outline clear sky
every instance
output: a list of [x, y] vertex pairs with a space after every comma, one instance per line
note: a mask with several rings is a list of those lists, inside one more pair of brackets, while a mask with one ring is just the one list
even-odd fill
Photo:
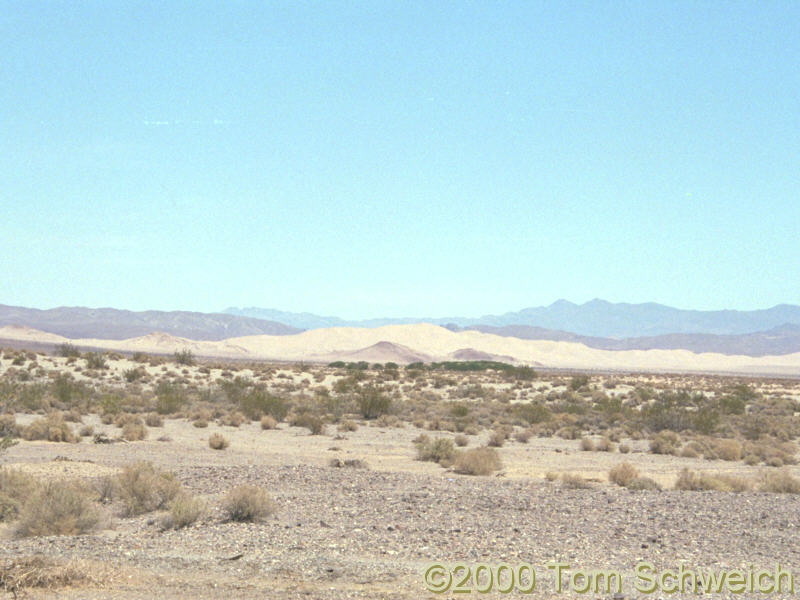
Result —
[[75, 305], [210, 311], [250, 305], [349, 317], [479, 315], [568, 300], [655, 301], [685, 308], [756, 308], [800, 301], [800, 2], [786, 2], [405, 2], [168, 2], [0, 0], [0, 303], [40, 307]]

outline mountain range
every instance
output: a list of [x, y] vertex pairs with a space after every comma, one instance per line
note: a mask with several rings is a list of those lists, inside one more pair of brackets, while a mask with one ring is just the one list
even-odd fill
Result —
[[699, 311], [678, 309], [653, 303], [639, 304], [612, 303], [601, 300], [594, 300], [580, 305], [560, 300], [548, 306], [529, 308], [520, 311], [474, 318], [393, 318], [350, 321], [336, 317], [324, 317], [308, 313], [294, 313], [261, 308], [227, 309], [221, 313], [207, 313], [180, 311], [147, 311], [139, 312], [109, 308], [62, 307], [44, 310], [0, 305], [0, 326], [26, 327], [68, 338], [90, 338], [102, 340], [122, 340], [160, 332], [176, 337], [201, 341], [215, 341], [259, 335], [292, 336], [304, 330], [352, 327], [365, 328], [426, 323], [442, 326], [454, 332], [474, 331], [517, 339], [574, 342], [596, 349], [612, 351], [670, 349], [688, 350], [695, 353], [710, 352], [728, 355], [760, 356], [783, 355], [800, 352], [800, 306], [779, 305], [769, 309], [750, 311]]
[[582, 336], [613, 338], [617, 339], [674, 334], [696, 334], [737, 335], [765, 331], [788, 324], [800, 325], [800, 306], [783, 304], [766, 309], [749, 311], [726, 310], [706, 311], [679, 309], [655, 303], [612, 303], [599, 298], [582, 304], [577, 304], [564, 300], [559, 300], [548, 306], [526, 308], [519, 311], [479, 317], [401, 318], [384, 318], [361, 320], [345, 320], [337, 317], [321, 316], [308, 313], [294, 313], [262, 308], [228, 308], [223, 313], [277, 321], [301, 329], [311, 329], [331, 327], [375, 327], [397, 324], [427, 323], [465, 328], [476, 326], [491, 326], [500, 328], [508, 326], [527, 326], [559, 331], [566, 331]]

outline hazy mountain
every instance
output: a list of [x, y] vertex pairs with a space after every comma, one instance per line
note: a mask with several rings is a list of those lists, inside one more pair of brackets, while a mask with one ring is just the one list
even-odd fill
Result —
[[298, 329], [282, 323], [260, 319], [215, 313], [210, 314], [180, 311], [150, 311], [138, 312], [108, 308], [63, 307], [45, 310], [0, 305], [0, 325], [19, 325], [72, 338], [125, 339], [145, 335], [155, 331], [168, 333], [174, 336], [198, 340], [221, 340], [227, 338], [261, 334], [282, 335], [297, 333]]
[[734, 335], [698, 334], [672, 334], [618, 339], [586, 336], [582, 336], [568, 332], [528, 326], [508, 326], [498, 327], [481, 325], [463, 328], [451, 327], [451, 330], [474, 330], [497, 335], [524, 339], [578, 342], [597, 349], [614, 350], [686, 349], [695, 352], [713, 352], [728, 355], [742, 355], [753, 356], [782, 355], [800, 352], [800, 325], [787, 324], [767, 331]]
[[724, 310], [718, 311], [702, 311], [678, 309], [654, 303], [633, 304], [609, 302], [597, 299], [580, 305], [564, 300], [560, 300], [548, 306], [527, 308], [520, 311], [472, 318], [455, 317], [433, 318], [391, 318], [360, 320], [344, 320], [337, 317], [323, 317], [308, 313], [292, 313], [260, 308], [228, 308], [224, 313], [274, 320], [297, 328], [310, 329], [337, 326], [374, 327], [392, 324], [427, 323], [465, 327], [484, 325], [499, 327], [521, 325], [573, 333], [577, 335], [607, 338], [630, 338], [671, 334], [699, 334], [734, 335], [766, 331], [787, 324], [800, 325], [800, 305], [778, 305], [768, 309], [749, 311]]

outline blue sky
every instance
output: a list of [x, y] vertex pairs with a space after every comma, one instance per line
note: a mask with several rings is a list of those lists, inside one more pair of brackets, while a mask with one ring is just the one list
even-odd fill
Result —
[[560, 297], [581, 303], [597, 296], [613, 301], [655, 301], [687, 308], [756, 308], [800, 301], [800, 15], [800, 2], [165, 2], [0, 2], [0, 303], [42, 307], [76, 305], [212, 311], [243, 304], [355, 317], [479, 315], [550, 303]]

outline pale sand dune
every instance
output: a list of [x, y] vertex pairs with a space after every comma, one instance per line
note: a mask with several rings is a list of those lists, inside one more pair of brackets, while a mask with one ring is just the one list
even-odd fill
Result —
[[[199, 356], [292, 361], [326, 362], [334, 360], [358, 360], [408, 362], [423, 356], [431, 360], [447, 360], [461, 352], [480, 353], [508, 357], [519, 363], [558, 368], [663, 371], [697, 371], [800, 375], [800, 353], [778, 356], [750, 357], [707, 353], [697, 354], [687, 350], [646, 350], [610, 351], [591, 348], [579, 343], [519, 339], [472, 331], [455, 332], [429, 324], [395, 325], [376, 328], [332, 328], [307, 331], [294, 335], [261, 335], [235, 338], [219, 341], [198, 341], [157, 333], [126, 340], [72, 339], [76, 345], [130, 352], [170, 353], [187, 348]], [[59, 336], [20, 327], [1, 327], [0, 338], [43, 343], [60, 343], [68, 340]]]

